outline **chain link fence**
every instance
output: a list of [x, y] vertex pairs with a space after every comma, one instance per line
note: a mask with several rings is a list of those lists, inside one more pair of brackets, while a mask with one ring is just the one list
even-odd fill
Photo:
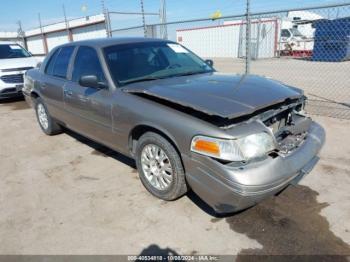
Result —
[[339, 118], [350, 119], [350, 3], [344, 4], [319, 6], [301, 9], [285, 10], [227, 16], [216, 19], [201, 19], [171, 22], [164, 24], [143, 25], [126, 28], [115, 28], [111, 25], [111, 35], [115, 37], [120, 36], [144, 36], [145, 32], [147, 37], [162, 37], [162, 32], [167, 31], [167, 38], [185, 46], [204, 58], [213, 60], [215, 68], [221, 72], [241, 74], [248, 73], [270, 77], [289, 85], [301, 88], [309, 98], [306, 110], [310, 113], [329, 116]]

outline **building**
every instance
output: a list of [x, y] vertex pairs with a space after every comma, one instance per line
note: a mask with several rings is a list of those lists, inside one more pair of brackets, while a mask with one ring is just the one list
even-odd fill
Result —
[[[246, 52], [245, 41], [246, 22], [242, 20], [237, 20], [235, 21], [226, 21], [223, 25], [203, 27], [180, 29], [176, 31], [176, 38], [179, 43], [190, 49], [202, 57], [221, 58], [227, 57], [232, 58], [240, 58], [245, 57]], [[251, 54], [253, 59], [266, 58], [274, 57], [277, 51], [278, 45], [278, 21], [275, 17], [266, 19], [252, 20], [251, 29]]]
[[100, 15], [88, 16], [63, 22], [52, 24], [30, 30], [24, 31], [24, 37], [19, 37], [17, 32], [0, 32], [0, 41], [12, 41], [21, 43], [24, 46], [34, 55], [40, 56], [45, 55], [56, 46], [66, 43], [70, 41], [75, 41], [87, 39], [106, 37], [107, 33], [106, 29], [105, 18], [103, 14], [98, 14]]
[[12, 42], [16, 42], [22, 45], [24, 44], [23, 42], [23, 38], [19, 37], [17, 32], [0, 32], [0, 43], [1, 41]]

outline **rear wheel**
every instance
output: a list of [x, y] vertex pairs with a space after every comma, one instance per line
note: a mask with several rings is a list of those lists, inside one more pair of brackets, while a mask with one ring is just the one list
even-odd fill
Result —
[[53, 120], [48, 111], [46, 106], [42, 100], [42, 99], [38, 97], [35, 101], [35, 107], [37, 119], [40, 126], [43, 132], [48, 135], [55, 135], [61, 133], [62, 131], [61, 127]]
[[185, 175], [181, 160], [179, 155], [171, 143], [168, 142], [164, 137], [152, 132], [147, 132], [138, 141], [136, 152], [136, 162], [140, 178], [143, 184], [150, 193], [159, 198], [165, 200], [173, 200], [178, 198], [187, 192], [187, 187], [185, 179]]

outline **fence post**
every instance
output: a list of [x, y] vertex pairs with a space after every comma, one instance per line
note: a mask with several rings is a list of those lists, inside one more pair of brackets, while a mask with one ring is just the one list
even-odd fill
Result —
[[107, 35], [108, 37], [112, 37], [112, 27], [110, 17], [110, 13], [108, 9], [106, 9], [106, 18], [105, 22], [107, 26], [106, 25], [107, 31]]
[[142, 17], [142, 20], [144, 32], [144, 37], [147, 37], [147, 29], [145, 19], [144, 5], [143, 0], [140, 0], [140, 4]]
[[107, 38], [111, 37], [110, 21], [109, 16], [109, 12], [106, 7], [105, 4], [104, 0], [101, 0], [101, 4], [102, 10], [104, 16], [105, 22], [105, 27]]
[[38, 13], [38, 17], [40, 29], [41, 34], [42, 38], [43, 45], [45, 54], [46, 56], [48, 53], [48, 48], [46, 36], [43, 30], [41, 19], [41, 17], [40, 13]]
[[246, 64], [245, 73], [248, 74], [250, 73], [251, 55], [251, 30], [250, 11], [250, 0], [246, 0], [246, 39]]
[[161, 24], [160, 29], [160, 37], [163, 39], [168, 39], [167, 29], [166, 8], [166, 2], [165, 0], [161, 0], [160, 7], [160, 20]]

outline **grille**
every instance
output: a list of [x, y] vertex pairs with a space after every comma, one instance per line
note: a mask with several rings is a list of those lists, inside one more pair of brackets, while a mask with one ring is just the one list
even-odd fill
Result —
[[0, 77], [3, 82], [8, 83], [23, 83], [23, 74], [15, 74], [13, 75], [5, 75]]

